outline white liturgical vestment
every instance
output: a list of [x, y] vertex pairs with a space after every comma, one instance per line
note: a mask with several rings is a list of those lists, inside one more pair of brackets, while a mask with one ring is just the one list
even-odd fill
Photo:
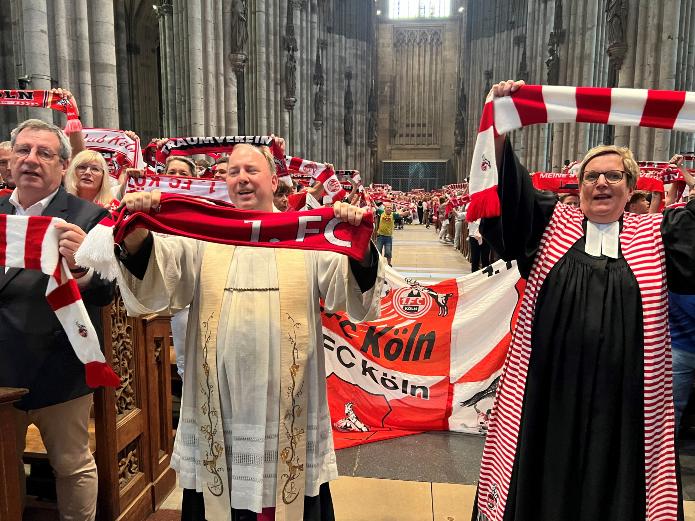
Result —
[[[219, 384], [221, 413], [232, 508], [260, 512], [262, 508], [275, 506], [278, 459], [278, 413], [280, 401], [280, 299], [275, 248], [236, 247], [228, 265], [220, 265], [218, 277], [224, 277], [226, 282], [217, 334], [217, 376]], [[200, 270], [206, 243], [185, 238], [155, 236], [148, 267], [143, 280], [138, 279], [121, 266], [122, 276], [128, 287], [120, 289], [129, 314], [174, 313], [190, 304], [190, 313], [186, 337], [184, 394], [172, 461], [182, 487], [202, 491], [205, 483], [201, 475], [199, 408], [198, 394], [202, 383], [195, 368], [201, 364], [200, 328], [203, 321], [198, 304]], [[331, 252], [304, 251], [307, 274], [306, 300], [309, 331], [309, 341], [304, 386], [308, 390], [307, 419], [305, 496], [317, 496], [322, 483], [338, 478], [326, 392], [323, 342], [319, 299], [323, 299], [326, 312], [345, 310], [354, 322], [378, 318], [384, 267], [380, 259], [376, 283], [369, 291], [362, 293], [351, 271], [347, 257]]]

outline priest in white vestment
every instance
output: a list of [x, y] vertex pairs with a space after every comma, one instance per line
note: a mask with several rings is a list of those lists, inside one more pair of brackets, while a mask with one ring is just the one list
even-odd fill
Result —
[[[197, 521], [286, 519], [290, 521], [334, 519], [328, 481], [338, 478], [326, 392], [320, 298], [327, 312], [346, 310], [354, 322], [378, 318], [384, 265], [371, 244], [362, 264], [338, 253], [219, 245], [185, 238], [155, 236], [145, 230], [136, 230], [124, 239], [121, 270], [128, 287], [120, 287], [129, 314], [174, 313], [190, 305], [190, 318], [186, 335], [184, 395], [172, 462], [182, 487], [197, 490], [204, 504], [184, 506], [183, 517]], [[229, 157], [227, 182], [231, 200], [240, 209], [273, 211], [273, 193], [278, 183], [271, 154], [263, 147], [237, 145]], [[304, 369], [303, 381], [296, 390], [305, 397], [303, 404], [305, 427], [295, 430], [302, 436], [292, 437], [282, 420], [283, 399], [292, 393], [281, 393], [282, 338], [287, 335], [283, 320], [295, 312], [306, 317], [308, 336], [304, 349], [304, 362], [293, 362]], [[159, 192], [128, 194], [124, 201], [130, 211], [155, 209], [159, 202]], [[335, 203], [335, 217], [358, 226], [366, 210], [343, 203]], [[277, 448], [284, 443], [283, 432], [299, 442], [298, 454], [307, 446], [301, 463]], [[216, 352], [211, 353], [207, 340], [216, 334]], [[288, 483], [288, 476], [300, 476], [302, 483]], [[301, 491], [305, 504], [292, 497]], [[283, 513], [274, 509], [279, 501]]]

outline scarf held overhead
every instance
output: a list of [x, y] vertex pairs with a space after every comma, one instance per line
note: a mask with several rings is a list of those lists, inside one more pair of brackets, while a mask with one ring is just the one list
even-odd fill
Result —
[[488, 97], [484, 106], [472, 160], [470, 182], [471, 202], [466, 215], [468, 221], [474, 221], [480, 218], [500, 216], [500, 204], [497, 192], [498, 170], [495, 157], [495, 137], [513, 130], [536, 124], [553, 123], [594, 123], [616, 125], [637, 126], [695, 132], [695, 92], [615, 88], [524, 85], [510, 96], [495, 98]]
[[0, 90], [0, 105], [9, 106], [22, 106], [48, 108], [62, 112], [66, 114], [68, 120], [79, 119], [79, 112], [75, 103], [67, 98], [53, 93], [46, 90]]
[[104, 158], [109, 166], [110, 174], [113, 178], [117, 179], [124, 168], [144, 168], [145, 164], [142, 158], [140, 147], [140, 142], [127, 136], [123, 130], [95, 128], [84, 128], [83, 133], [84, 139], [87, 149], [99, 152]]
[[341, 184], [332, 166], [324, 163], [318, 163], [300, 158], [287, 156], [285, 159], [286, 168], [288, 172], [296, 172], [302, 174], [310, 175], [315, 180], [322, 183], [326, 193], [330, 198], [332, 202], [341, 200], [347, 193]]
[[177, 156], [188, 156], [198, 154], [210, 154], [231, 153], [235, 145], [242, 144], [248, 144], [256, 146], [268, 146], [274, 158], [278, 176], [284, 174], [286, 170], [285, 161], [285, 156], [278, 142], [272, 136], [219, 136], [217, 137], [191, 137], [171, 138], [160, 148], [156, 152], [156, 159], [157, 167], [163, 166], [170, 155]]
[[58, 250], [59, 232], [54, 225], [66, 222], [62, 219], [45, 216], [26, 216], [0, 215], [0, 266], [13, 268], [38, 270], [49, 276], [46, 291], [46, 298], [51, 308], [55, 313], [69, 340], [77, 357], [85, 366], [85, 374], [87, 386], [94, 388], [102, 386], [117, 387], [120, 383], [120, 379], [106, 362], [95, 330], [83, 302], [76, 282], [67, 266], [67, 261], [61, 257]]
[[90, 267], [110, 280], [116, 279], [118, 272], [117, 262], [113, 251], [113, 243], [120, 244], [126, 235], [136, 228], [223, 244], [325, 251], [331, 251], [349, 256], [359, 261], [363, 260], [371, 237], [373, 220], [372, 214], [366, 212], [359, 226], [353, 226], [335, 217], [333, 208], [323, 208], [302, 212], [262, 212], [237, 209], [230, 205], [220, 204], [212, 205], [208, 202], [171, 194], [162, 194], [159, 211], [151, 213], [137, 212], [130, 214], [124, 207], [115, 220], [107, 217], [90, 231], [76, 255], [76, 262], [81, 266]]
[[140, 192], [141, 191], [148, 192], [159, 189], [162, 193], [183, 195], [231, 203], [226, 181], [217, 179], [204, 179], [191, 177], [159, 175], [154, 174], [138, 178], [129, 177], [126, 189], [126, 193]]

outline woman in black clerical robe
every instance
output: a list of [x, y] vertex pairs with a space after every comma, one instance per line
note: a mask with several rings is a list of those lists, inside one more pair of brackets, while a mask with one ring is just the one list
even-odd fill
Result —
[[[609, 520], [636, 521], [646, 519], [645, 480], [643, 316], [640, 288], [618, 245], [611, 256], [586, 246], [586, 236], [579, 238], [550, 270], [537, 295], [531, 338], [531, 349], [516, 450], [503, 517], [504, 521], [588, 521]], [[498, 189], [501, 205], [500, 218], [482, 219], [481, 233], [504, 260], [517, 260], [521, 276], [527, 279], [557, 202], [555, 198], [534, 190], [528, 173], [519, 162], [503, 135], [497, 143]], [[622, 231], [624, 197], [631, 192], [636, 180], [623, 186], [629, 176], [619, 155], [609, 151], [583, 163], [585, 181], [580, 184], [585, 234], [590, 216], [606, 223], [617, 221]], [[684, 208], [666, 211], [661, 226], [667, 264], [668, 288], [679, 293], [695, 293], [695, 200]], [[521, 85], [507, 82], [495, 86], [497, 95], [507, 95]], [[478, 516], [477, 501], [472, 519], [487, 519]], [[683, 515], [679, 500], [678, 519]]]

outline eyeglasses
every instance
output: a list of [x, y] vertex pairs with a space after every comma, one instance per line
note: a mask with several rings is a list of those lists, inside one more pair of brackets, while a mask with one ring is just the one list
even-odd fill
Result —
[[[36, 154], [39, 159], [44, 162], [50, 161], [58, 155], [58, 154], [47, 149], [43, 148], [38, 148]], [[21, 146], [14, 146], [13, 151], [17, 157], [24, 158], [28, 157], [31, 153], [34, 147], [25, 146], [19, 145]]]
[[595, 171], [590, 171], [584, 172], [582, 180], [582, 184], [593, 184], [597, 183], [601, 175], [603, 175], [607, 183], [611, 184], [615, 184], [619, 183], [627, 172], [618, 170], [610, 170], [605, 172]]
[[75, 169], [78, 172], [85, 172], [88, 170], [90, 170], [97, 173], [103, 173], [103, 170], [99, 166], [86, 164], [83, 164], [76, 166]]

